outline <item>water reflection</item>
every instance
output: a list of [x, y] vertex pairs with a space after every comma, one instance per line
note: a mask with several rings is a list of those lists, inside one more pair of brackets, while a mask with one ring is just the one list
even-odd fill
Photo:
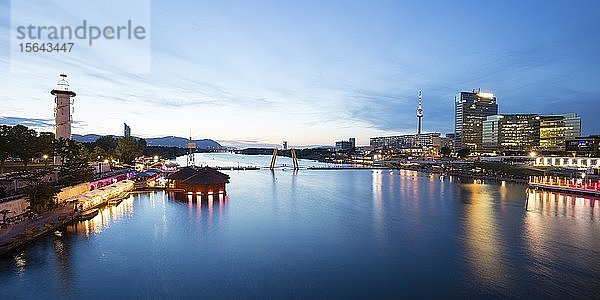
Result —
[[[212, 221], [213, 215], [218, 208], [218, 213], [220, 216], [223, 212], [224, 207], [227, 201], [227, 196], [223, 194], [207, 195], [203, 196], [191, 193], [168, 193], [168, 197], [163, 197], [163, 202], [167, 200], [167, 199], [179, 202], [187, 203], [188, 211], [188, 217], [192, 217], [195, 216], [197, 221], [202, 220], [203, 213], [205, 212], [210, 225]], [[166, 215], [163, 215], [165, 223], [166, 221]], [[166, 208], [166, 201], [162, 206]], [[218, 206], [215, 208], [215, 204]]]
[[27, 266], [27, 262], [25, 258], [24, 257], [24, 253], [20, 253], [14, 257], [15, 266], [17, 267], [17, 273], [20, 277], [21, 276], [23, 275], [25, 271], [25, 267]]
[[529, 212], [533, 212], [540, 213], [546, 216], [563, 216], [581, 218], [597, 219], [600, 215], [600, 209], [598, 203], [597, 203], [600, 199], [589, 197], [570, 195], [544, 190], [529, 189], [527, 193], [527, 199], [525, 209]]
[[374, 234], [378, 243], [378, 249], [382, 249], [385, 245], [384, 219], [383, 196], [383, 174], [382, 170], [372, 170], [372, 182], [371, 184], [372, 188], [373, 214]]
[[73, 276], [71, 267], [72, 263], [72, 257], [70, 249], [70, 244], [65, 242], [62, 238], [57, 238], [54, 242], [54, 247], [56, 255], [56, 259], [57, 271], [63, 297], [67, 297], [72, 290], [73, 290], [72, 281]]
[[[277, 171], [277, 177], [267, 171], [233, 172], [228, 197], [214, 195], [213, 200], [185, 194], [179, 201], [164, 193], [139, 194], [115, 207], [102, 209], [101, 215], [88, 222], [88, 232], [81, 221], [75, 234], [49, 235], [25, 250], [23, 255], [15, 255], [0, 263], [0, 298], [18, 298], [22, 291], [30, 291], [30, 298], [193, 298], [202, 295], [207, 298], [240, 298], [259, 294], [266, 298], [491, 298], [510, 297], [527, 299], [546, 294], [553, 298], [593, 298], [600, 274], [598, 204], [584, 200], [525, 192], [527, 185], [473, 181], [450, 176], [438, 177], [411, 171], [349, 171], [301, 170], [299, 174]], [[530, 199], [528, 210], [524, 211], [525, 199]]]
[[530, 262], [528, 270], [540, 278], [559, 279], [561, 284], [545, 286], [543, 291], [549, 295], [560, 295], [569, 294], [571, 298], [591, 298], [589, 294], [582, 287], [595, 282], [597, 287], [600, 282], [597, 276], [600, 272], [596, 250], [590, 252], [585, 249], [598, 249], [600, 245], [596, 229], [599, 214], [598, 199], [564, 194], [550, 191], [529, 189], [527, 193], [527, 199], [524, 226], [524, 237]]
[[116, 205], [107, 205], [99, 209], [99, 213], [93, 218], [89, 220], [75, 222], [72, 224], [67, 226], [67, 232], [72, 233], [79, 233], [88, 236], [91, 234], [98, 234], [107, 228], [116, 221], [133, 214], [134, 206], [134, 195], [132, 194]]
[[496, 218], [496, 214], [493, 208], [497, 201], [502, 202], [506, 200], [502, 196], [500, 197], [494, 193], [495, 186], [486, 185], [480, 180], [474, 180], [473, 183], [461, 184], [461, 191], [463, 192], [462, 199], [465, 204], [464, 209], [464, 214], [465, 248], [468, 253], [467, 258], [471, 268], [471, 272], [481, 281], [487, 285], [491, 286], [500, 285], [505, 285], [507, 271], [504, 266], [503, 254], [505, 242], [503, 242], [498, 231], [498, 221]]

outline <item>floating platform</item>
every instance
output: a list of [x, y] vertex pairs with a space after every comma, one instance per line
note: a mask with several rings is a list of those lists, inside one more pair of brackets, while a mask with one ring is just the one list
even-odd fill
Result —
[[83, 221], [92, 219], [93, 218], [98, 215], [99, 211], [100, 210], [96, 208], [94, 209], [88, 210], [84, 212], [79, 216], [79, 220]]
[[123, 198], [116, 198], [118, 199], [113, 199], [108, 201], [109, 206], [110, 205], [117, 206], [119, 204], [123, 201]]

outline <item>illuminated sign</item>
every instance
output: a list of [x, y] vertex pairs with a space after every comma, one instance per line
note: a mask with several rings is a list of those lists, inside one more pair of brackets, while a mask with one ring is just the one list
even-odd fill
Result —
[[479, 92], [477, 95], [482, 98], [492, 99], [494, 98], [494, 94], [493, 93], [489, 93]]

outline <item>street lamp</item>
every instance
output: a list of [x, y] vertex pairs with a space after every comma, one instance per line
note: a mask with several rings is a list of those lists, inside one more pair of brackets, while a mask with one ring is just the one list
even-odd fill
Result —
[[47, 160], [49, 156], [46, 154], [45, 154], [41, 157], [43, 157], [45, 164], [46, 168], [48, 165]]

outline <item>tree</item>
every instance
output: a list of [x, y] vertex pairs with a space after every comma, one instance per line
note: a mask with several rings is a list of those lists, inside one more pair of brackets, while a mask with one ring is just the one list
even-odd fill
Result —
[[103, 136], [98, 138], [94, 143], [94, 147], [99, 147], [103, 149], [108, 155], [113, 155], [118, 145], [118, 140], [113, 137], [112, 135], [107, 135], [109, 136]]
[[29, 200], [30, 206], [34, 212], [39, 213], [46, 211], [56, 206], [56, 202], [54, 201], [54, 197], [59, 193], [60, 189], [49, 184], [45, 182], [39, 182], [31, 186], [30, 186], [28, 191], [27, 196]]
[[144, 150], [143, 145], [139, 142], [133, 137], [125, 137], [119, 140], [118, 145], [115, 151], [115, 155], [123, 162], [131, 164], [135, 158], [142, 155]]
[[467, 157], [470, 153], [470, 149], [466, 148], [462, 148], [464, 149], [460, 149], [457, 154], [459, 157], [463, 158]]
[[41, 132], [37, 138], [35, 145], [36, 149], [36, 153], [40, 155], [40, 156], [47, 155], [51, 156], [53, 154], [54, 150], [54, 143], [55, 137], [54, 133], [48, 132]]
[[451, 154], [451, 149], [449, 147], [445, 146], [440, 149], [440, 153], [445, 156], [447, 156]]
[[25, 167], [32, 159], [35, 155], [37, 151], [37, 134], [35, 130], [29, 129], [25, 126], [17, 125], [12, 127], [9, 133], [9, 138], [13, 143], [12, 149], [14, 156], [19, 157], [22, 161]]
[[0, 173], [4, 173], [4, 164], [9, 157], [20, 158], [25, 166], [36, 156], [40, 157], [46, 154], [51, 155], [53, 150], [54, 133], [44, 132], [38, 135], [36, 131], [21, 125], [12, 126], [2, 125], [0, 128]]
[[0, 127], [0, 173], [4, 173], [4, 165], [7, 159], [12, 155], [14, 147], [12, 142], [10, 138], [10, 133], [12, 126], [2, 125]]
[[61, 163], [59, 167], [59, 183], [66, 185], [71, 185], [88, 181], [91, 181], [93, 176], [93, 170], [89, 163], [89, 155], [86, 148], [80, 143], [75, 141], [63, 139], [56, 140], [56, 148], [55, 146], [56, 155], [61, 158]]
[[102, 148], [98, 146], [96, 146], [90, 154], [90, 160], [93, 161], [98, 160], [98, 161], [106, 159], [109, 157], [108, 153]]

